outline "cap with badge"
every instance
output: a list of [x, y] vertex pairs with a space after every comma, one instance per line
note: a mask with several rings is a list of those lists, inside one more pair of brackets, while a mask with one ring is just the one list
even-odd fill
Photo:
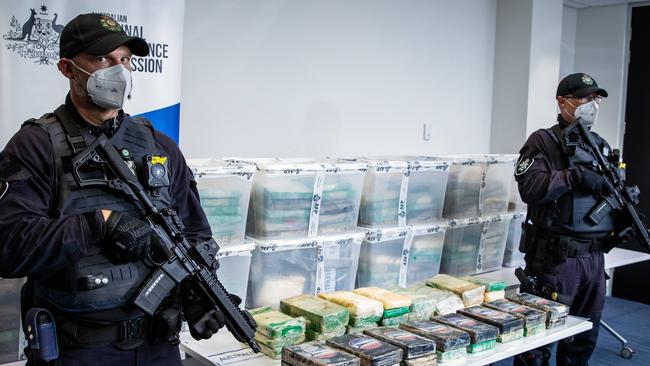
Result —
[[71, 58], [80, 53], [87, 53], [93, 55], [104, 55], [109, 53], [123, 45], [127, 46], [133, 54], [143, 57], [148, 55], [149, 51], [148, 45], [143, 38], [130, 36], [129, 37], [119, 23], [109, 16], [101, 14], [92, 13], [78, 15], [65, 26], [61, 34], [60, 43], [60, 58]]
[[564, 96], [571, 95], [581, 99], [594, 93], [607, 98], [608, 94], [605, 89], [599, 88], [595, 80], [589, 75], [582, 73], [574, 73], [565, 77], [559, 82], [556, 93], [556, 96]]

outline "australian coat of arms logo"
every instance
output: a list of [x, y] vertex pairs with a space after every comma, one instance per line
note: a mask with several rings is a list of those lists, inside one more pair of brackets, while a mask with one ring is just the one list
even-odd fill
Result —
[[49, 65], [55, 62], [59, 59], [59, 39], [64, 26], [58, 18], [58, 14], [49, 15], [47, 7], [44, 5], [40, 7], [39, 12], [32, 8], [28, 9], [28, 16], [18, 16], [12, 15], [10, 22], [10, 30], [1, 36], [6, 41], [6, 48], [11, 51], [26, 59], [32, 59], [36, 64]]

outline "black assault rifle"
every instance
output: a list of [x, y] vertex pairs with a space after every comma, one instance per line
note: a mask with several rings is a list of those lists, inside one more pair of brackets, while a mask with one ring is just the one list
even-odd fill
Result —
[[630, 187], [626, 187], [619, 173], [618, 166], [619, 162], [610, 162], [602, 153], [600, 149], [594, 140], [592, 135], [580, 121], [577, 121], [564, 130], [565, 137], [571, 130], [576, 129], [580, 135], [583, 141], [590, 149], [598, 168], [604, 176], [607, 185], [611, 194], [603, 199], [589, 214], [588, 217], [594, 224], [598, 224], [602, 219], [609, 215], [614, 211], [621, 212], [629, 221], [630, 225], [619, 232], [613, 234], [622, 238], [634, 233], [640, 242], [650, 251], [650, 236], [647, 228], [635, 207], [639, 202], [639, 190], [637, 186]]
[[[81, 186], [106, 186], [121, 191], [142, 208], [144, 217], [150, 224], [159, 239], [156, 244], [158, 258], [154, 259], [149, 255], [149, 262], [157, 268], [138, 293], [134, 301], [135, 305], [151, 316], [174, 287], [184, 279], [189, 278], [209, 301], [223, 313], [227, 328], [238, 341], [247, 343], [256, 354], [260, 349], [254, 338], [257, 325], [251, 315], [246, 310], [240, 310], [216, 276], [215, 271], [217, 266], [216, 255], [219, 248], [215, 241], [211, 240], [195, 245], [189, 242], [183, 233], [183, 224], [175, 212], [169, 208], [159, 209], [152, 202], [134, 173], [120, 154], [105, 135], [101, 134], [90, 146], [73, 158], [72, 167], [75, 178]], [[102, 164], [108, 167], [112, 176], [87, 179], [82, 177], [85, 164]]]

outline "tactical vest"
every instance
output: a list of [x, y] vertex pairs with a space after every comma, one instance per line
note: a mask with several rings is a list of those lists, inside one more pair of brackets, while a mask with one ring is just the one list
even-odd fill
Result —
[[[553, 232], [560, 233], [573, 234], [578, 237], [582, 236], [595, 237], [606, 236], [615, 229], [615, 216], [611, 215], [603, 219], [596, 225], [589, 220], [588, 216], [592, 211], [604, 198], [602, 197], [587, 193], [583, 193], [578, 189], [574, 189], [564, 196], [558, 199], [569, 200], [570, 212], [568, 222], [561, 222], [551, 217], [557, 209], [553, 203], [539, 211], [541, 217], [533, 217], [533, 221], [536, 226]], [[563, 137], [561, 131], [557, 125], [551, 129], [545, 130], [553, 139], [565, 153], [569, 168], [574, 168], [593, 169], [597, 163], [588, 146], [578, 137], [572, 140], [570, 148], [567, 148], [566, 141], [561, 140]], [[610, 152], [603, 152], [606, 156]]]
[[[66, 268], [38, 279], [33, 279], [34, 299], [38, 305], [48, 305], [67, 312], [84, 312], [114, 309], [126, 305], [143, 283], [149, 273], [148, 267], [141, 261], [123, 264], [113, 264], [101, 251], [101, 243], [95, 246], [91, 246], [85, 256], [75, 263]], [[97, 138], [89, 132], [81, 128], [64, 104], [53, 113], [44, 116], [37, 120], [30, 120], [25, 123], [36, 125], [46, 130], [52, 143], [56, 173], [54, 179], [56, 189], [51, 216], [56, 217], [78, 215], [92, 213], [102, 209], [120, 212], [127, 212], [138, 218], [138, 208], [129, 198], [117, 190], [100, 186], [80, 186], [72, 171], [71, 159]], [[121, 124], [110, 139], [111, 143], [118, 149], [130, 167], [136, 171], [141, 182], [148, 190], [149, 197], [159, 208], [168, 207], [171, 203], [171, 192], [172, 172], [167, 168], [167, 186], [159, 187], [150, 187], [145, 177], [147, 166], [145, 159], [150, 156], [166, 156], [166, 151], [155, 141], [151, 124], [144, 119], [125, 116]], [[79, 174], [86, 179], [105, 179], [107, 167], [100, 163], [85, 166]]]

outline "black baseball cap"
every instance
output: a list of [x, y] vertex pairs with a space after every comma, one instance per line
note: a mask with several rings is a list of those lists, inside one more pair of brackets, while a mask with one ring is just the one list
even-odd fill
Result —
[[563, 78], [558, 85], [557, 89], [556, 96], [561, 96], [572, 95], [578, 98], [585, 97], [593, 93], [595, 93], [603, 97], [607, 97], [608, 95], [607, 91], [599, 87], [595, 80], [590, 76], [584, 73], [574, 73]]
[[93, 55], [103, 55], [111, 52], [120, 46], [125, 45], [130, 49], [133, 54], [143, 57], [148, 55], [149, 51], [149, 47], [145, 40], [139, 37], [128, 36], [119, 23], [109, 16], [101, 14], [91, 13], [78, 15], [65, 26], [61, 34], [60, 41], [60, 58], [70, 58], [81, 53], [87, 53]]

